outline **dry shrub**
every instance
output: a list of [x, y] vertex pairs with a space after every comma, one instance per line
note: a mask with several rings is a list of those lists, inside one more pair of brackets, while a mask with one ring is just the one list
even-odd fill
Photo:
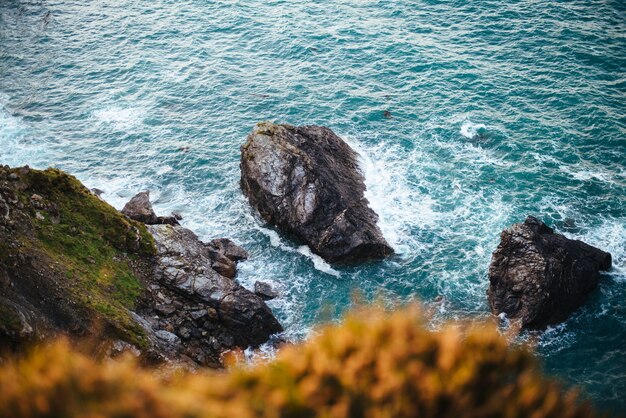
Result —
[[519, 348], [510, 348], [491, 326], [449, 325], [440, 331], [432, 332], [425, 328], [418, 308], [414, 307], [390, 314], [377, 310], [357, 311], [349, 315], [340, 326], [327, 327], [305, 344], [287, 347], [271, 362], [248, 368], [238, 368], [225, 373], [210, 371], [195, 374], [187, 372], [164, 375], [161, 371], [141, 369], [131, 358], [99, 363], [74, 351], [63, 340], [34, 351], [24, 359], [8, 361], [0, 370], [0, 417], [164, 417], [401, 417], [593, 417], [593, 412], [587, 403], [581, 403], [574, 392], [565, 393], [557, 383], [543, 376], [531, 354]]

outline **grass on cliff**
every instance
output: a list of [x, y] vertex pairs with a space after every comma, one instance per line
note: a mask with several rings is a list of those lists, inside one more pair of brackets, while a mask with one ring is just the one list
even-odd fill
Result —
[[426, 330], [417, 307], [390, 314], [375, 310], [357, 312], [348, 316], [342, 325], [325, 328], [304, 345], [285, 347], [272, 362], [247, 368], [237, 368], [222, 374], [212, 371], [165, 374], [161, 371], [142, 369], [129, 357], [122, 360], [99, 363], [73, 351], [64, 340], [39, 349], [22, 359], [9, 360], [0, 370], [0, 416], [19, 418], [46, 417], [135, 417], [168, 418], [219, 417], [440, 417], [503, 417], [566, 418], [595, 416], [595, 412], [573, 392], [564, 392], [558, 383], [543, 376], [533, 356], [520, 348], [510, 348], [492, 326], [451, 325], [437, 332]]
[[143, 332], [129, 316], [127, 309], [132, 309], [143, 287], [131, 266], [138, 258], [155, 254], [154, 242], [144, 225], [127, 219], [114, 208], [94, 195], [75, 178], [57, 169], [30, 170], [25, 179], [29, 186], [20, 197], [26, 205], [34, 193], [57, 206], [58, 212], [41, 210], [44, 219], [32, 218], [37, 237], [30, 243], [43, 251], [65, 271], [67, 290], [79, 301], [87, 307], [96, 311], [131, 341], [142, 346]]

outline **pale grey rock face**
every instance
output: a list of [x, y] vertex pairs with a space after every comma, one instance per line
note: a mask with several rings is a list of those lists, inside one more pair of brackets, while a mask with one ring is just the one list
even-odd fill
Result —
[[493, 313], [497, 315], [504, 313], [510, 319], [518, 320], [522, 328], [541, 329], [564, 320], [583, 303], [589, 293], [595, 289], [599, 280], [601, 270], [608, 270], [611, 266], [611, 254], [577, 240], [571, 240], [557, 233], [542, 222], [533, 217], [528, 217], [525, 222], [516, 224], [501, 233], [501, 242], [493, 254], [489, 272], [490, 285], [488, 292], [488, 299]]
[[309, 245], [312, 251], [331, 262], [355, 262], [367, 259], [380, 259], [393, 253], [377, 225], [378, 217], [369, 206], [364, 196], [365, 186], [363, 177], [359, 170], [356, 153], [340, 138], [327, 128], [318, 126], [306, 126], [298, 127], [268, 123], [262, 123], [257, 125], [242, 147], [241, 164], [241, 187], [251, 204], [266, 222], [277, 227], [283, 232]]

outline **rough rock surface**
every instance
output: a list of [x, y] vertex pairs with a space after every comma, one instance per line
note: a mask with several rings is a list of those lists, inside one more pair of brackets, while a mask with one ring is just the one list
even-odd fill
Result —
[[149, 191], [143, 191], [145, 192], [140, 192], [131, 199], [124, 207], [121, 211], [122, 213], [131, 219], [147, 224], [162, 224], [179, 225], [178, 219], [174, 216], [164, 217], [155, 215], [149, 196]]
[[[206, 345], [220, 344], [223, 348], [256, 346], [266, 341], [270, 335], [282, 331], [282, 328], [262, 299], [233, 280], [220, 274], [214, 269], [215, 259], [215, 252], [211, 245], [202, 243], [193, 232], [180, 226], [162, 225], [149, 225], [148, 229], [154, 237], [157, 248], [157, 260], [155, 272], [160, 287], [153, 287], [157, 299], [162, 299], [164, 306], [158, 305], [155, 310], [174, 316], [174, 320], [166, 320], [159, 326], [164, 327], [173, 322], [174, 328], [182, 331], [177, 334], [184, 340], [195, 338], [199, 349]], [[190, 335], [186, 335], [185, 329], [190, 330]], [[183, 301], [182, 307], [177, 303]], [[164, 309], [173, 306], [171, 310]], [[220, 257], [227, 258], [220, 253]]]
[[369, 206], [364, 196], [365, 184], [357, 162], [357, 153], [328, 128], [317, 126], [295, 126], [266, 123], [258, 124], [242, 146], [241, 165], [241, 187], [251, 204], [268, 223], [276, 226], [284, 232], [308, 244], [312, 250], [330, 262], [354, 262], [366, 259], [385, 257], [393, 253], [377, 225], [378, 216]]
[[489, 272], [490, 286], [488, 292], [488, 299], [493, 313], [497, 315], [504, 313], [511, 319], [519, 320], [522, 328], [531, 329], [541, 329], [564, 320], [583, 303], [588, 294], [595, 289], [598, 283], [600, 270], [608, 270], [611, 266], [611, 254], [577, 240], [571, 240], [557, 233], [540, 221], [533, 217], [528, 217], [525, 222], [516, 224], [501, 233], [501, 242], [493, 254]]
[[264, 300], [270, 300], [274, 299], [279, 296], [279, 293], [275, 290], [273, 288], [270, 284], [261, 281], [257, 281], [254, 285], [254, 293], [260, 297]]

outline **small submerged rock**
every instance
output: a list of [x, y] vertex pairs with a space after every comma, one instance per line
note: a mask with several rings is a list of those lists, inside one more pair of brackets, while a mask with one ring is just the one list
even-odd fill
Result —
[[488, 298], [492, 312], [496, 315], [506, 314], [507, 318], [520, 321], [520, 327], [528, 329], [540, 329], [563, 321], [584, 302], [589, 293], [597, 287], [601, 270], [608, 270], [611, 266], [611, 254], [577, 240], [572, 240], [565, 237], [535, 218], [530, 216], [522, 223], [514, 224], [511, 228], [503, 231], [501, 235], [501, 242], [493, 254], [489, 272], [490, 286], [488, 290]]
[[381, 259], [393, 253], [377, 225], [378, 217], [364, 197], [365, 185], [357, 160], [358, 156], [344, 141], [328, 128], [319, 126], [303, 126], [299, 127], [265, 122], [257, 125], [242, 147], [241, 162], [241, 188], [251, 204], [268, 223], [276, 226], [283, 232], [308, 244], [312, 251], [331, 262], [354, 262], [370, 259]]

